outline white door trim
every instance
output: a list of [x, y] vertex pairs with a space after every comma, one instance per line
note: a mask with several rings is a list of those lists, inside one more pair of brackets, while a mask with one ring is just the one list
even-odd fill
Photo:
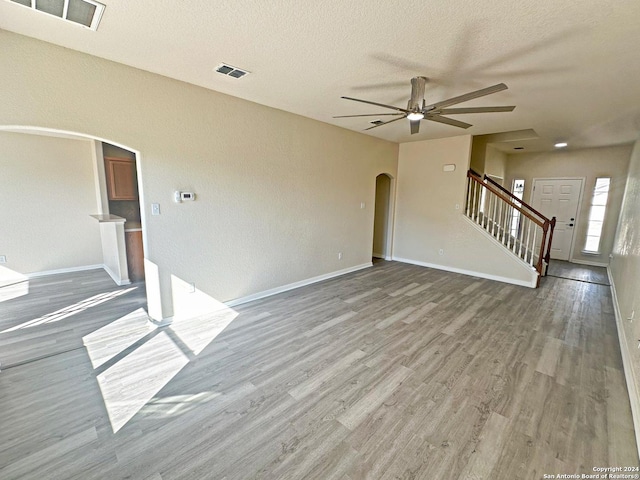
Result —
[[580, 214], [582, 207], [584, 189], [586, 182], [586, 177], [561, 177], [532, 177], [532, 187], [530, 193], [529, 204], [533, 205], [534, 192], [536, 181], [557, 180], [581, 180], [581, 184], [578, 199], [578, 205], [575, 220], [573, 237], [572, 240], [569, 253], [569, 262], [573, 261], [575, 246], [577, 239], [576, 232], [578, 231], [581, 220]]

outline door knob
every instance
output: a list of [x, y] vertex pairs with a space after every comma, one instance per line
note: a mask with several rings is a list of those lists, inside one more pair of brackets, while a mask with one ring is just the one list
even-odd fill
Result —
[[570, 218], [570, 221], [574, 221], [576, 219], [574, 218]]
[[574, 225], [575, 224], [572, 223], [568, 224], [568, 226], [573, 227]]

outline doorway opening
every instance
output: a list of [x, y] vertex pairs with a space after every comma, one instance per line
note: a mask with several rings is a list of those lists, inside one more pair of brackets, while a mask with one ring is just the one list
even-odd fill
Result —
[[[26, 271], [29, 278], [59, 273], [72, 273], [86, 270], [103, 269], [119, 287], [127, 285], [132, 282], [141, 282], [137, 287], [145, 289], [144, 254], [147, 239], [144, 227], [143, 193], [140, 178], [139, 152], [126, 146], [88, 134], [38, 127], [13, 125], [0, 127], [0, 131], [21, 135], [24, 144], [33, 145], [39, 159], [41, 147], [38, 138], [56, 137], [65, 142], [59, 147], [60, 152], [73, 151], [69, 164], [61, 163], [55, 165], [60, 172], [69, 172], [67, 176], [59, 175], [55, 187], [65, 195], [51, 196], [48, 204], [60, 207], [52, 209], [61, 211], [57, 227], [53, 234], [48, 233], [46, 238], [53, 238], [58, 244], [69, 236], [73, 237], [75, 247], [69, 255], [66, 250], [62, 250], [64, 254], [50, 255], [51, 248], [45, 248], [41, 244], [16, 247], [17, 255], [16, 269]], [[115, 168], [109, 177], [105, 158], [111, 156], [128, 162], [117, 163], [121, 168]], [[78, 249], [78, 242], [88, 241], [89, 238], [92, 246]], [[39, 172], [36, 168], [32, 176], [33, 184], [37, 186]], [[39, 254], [29, 256], [23, 254], [28, 247]], [[94, 232], [97, 224], [99, 231], [98, 244], [96, 248]], [[131, 276], [130, 268], [134, 263], [140, 267]], [[23, 259], [32, 257], [37, 259], [28, 263]], [[83, 174], [73, 175], [75, 169], [80, 169]], [[134, 261], [128, 264], [130, 251]], [[65, 183], [67, 178], [79, 179]], [[102, 253], [101, 260], [97, 260], [98, 252]], [[91, 181], [91, 187], [81, 182]], [[76, 208], [69, 211], [69, 203]], [[37, 268], [40, 264], [50, 268]], [[121, 196], [113, 197], [113, 192]], [[87, 149], [86, 142], [91, 143]]]
[[107, 214], [118, 216], [125, 219], [124, 231], [125, 241], [125, 249], [128, 277], [131, 282], [137, 282], [145, 280], [144, 269], [144, 253], [142, 235], [141, 209], [138, 183], [136, 154], [132, 151], [101, 141], [104, 166], [108, 209]]
[[374, 258], [391, 260], [391, 234], [392, 222], [391, 207], [392, 177], [387, 174], [383, 173], [376, 176], [374, 223], [372, 254], [373, 259]]

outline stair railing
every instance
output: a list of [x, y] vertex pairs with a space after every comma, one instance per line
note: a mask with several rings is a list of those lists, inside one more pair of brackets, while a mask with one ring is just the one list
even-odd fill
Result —
[[546, 268], [549, 264], [551, 244], [556, 221], [555, 217], [549, 219], [485, 175], [484, 179], [472, 169], [467, 174], [468, 179], [467, 190], [467, 199], [465, 211], [466, 216], [476, 223], [513, 253], [533, 267], [542, 276], [546, 274]]

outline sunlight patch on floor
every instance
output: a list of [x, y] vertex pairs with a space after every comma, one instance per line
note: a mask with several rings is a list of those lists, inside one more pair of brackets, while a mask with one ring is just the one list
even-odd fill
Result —
[[1, 302], [29, 294], [29, 281], [28, 277], [20, 273], [0, 265], [0, 302]]
[[94, 368], [98, 368], [106, 362], [113, 358], [156, 329], [156, 327], [149, 321], [147, 313], [142, 307], [133, 312], [112, 322], [109, 324], [83, 337], [83, 343], [85, 346], [92, 364]]
[[195, 394], [176, 395], [164, 398], [156, 396], [184, 367], [200, 353], [238, 316], [237, 312], [178, 278], [172, 275], [175, 315], [170, 324], [159, 326], [152, 324], [144, 310], [139, 309], [85, 336], [83, 341], [93, 366], [97, 371], [97, 378], [114, 433], [118, 432], [136, 413], [169, 416], [183, 413], [202, 403], [214, 400], [219, 394], [215, 392], [203, 392]]
[[117, 432], [189, 362], [187, 355], [170, 339], [165, 331], [160, 333], [96, 377], [99, 384], [112, 427], [113, 433]]
[[137, 287], [131, 287], [131, 288], [98, 294], [76, 303], [29, 321], [23, 323], [5, 330], [0, 333], [4, 333], [51, 323], [62, 320], [76, 314], [81, 313], [90, 308], [99, 305], [119, 296], [137, 289]]

